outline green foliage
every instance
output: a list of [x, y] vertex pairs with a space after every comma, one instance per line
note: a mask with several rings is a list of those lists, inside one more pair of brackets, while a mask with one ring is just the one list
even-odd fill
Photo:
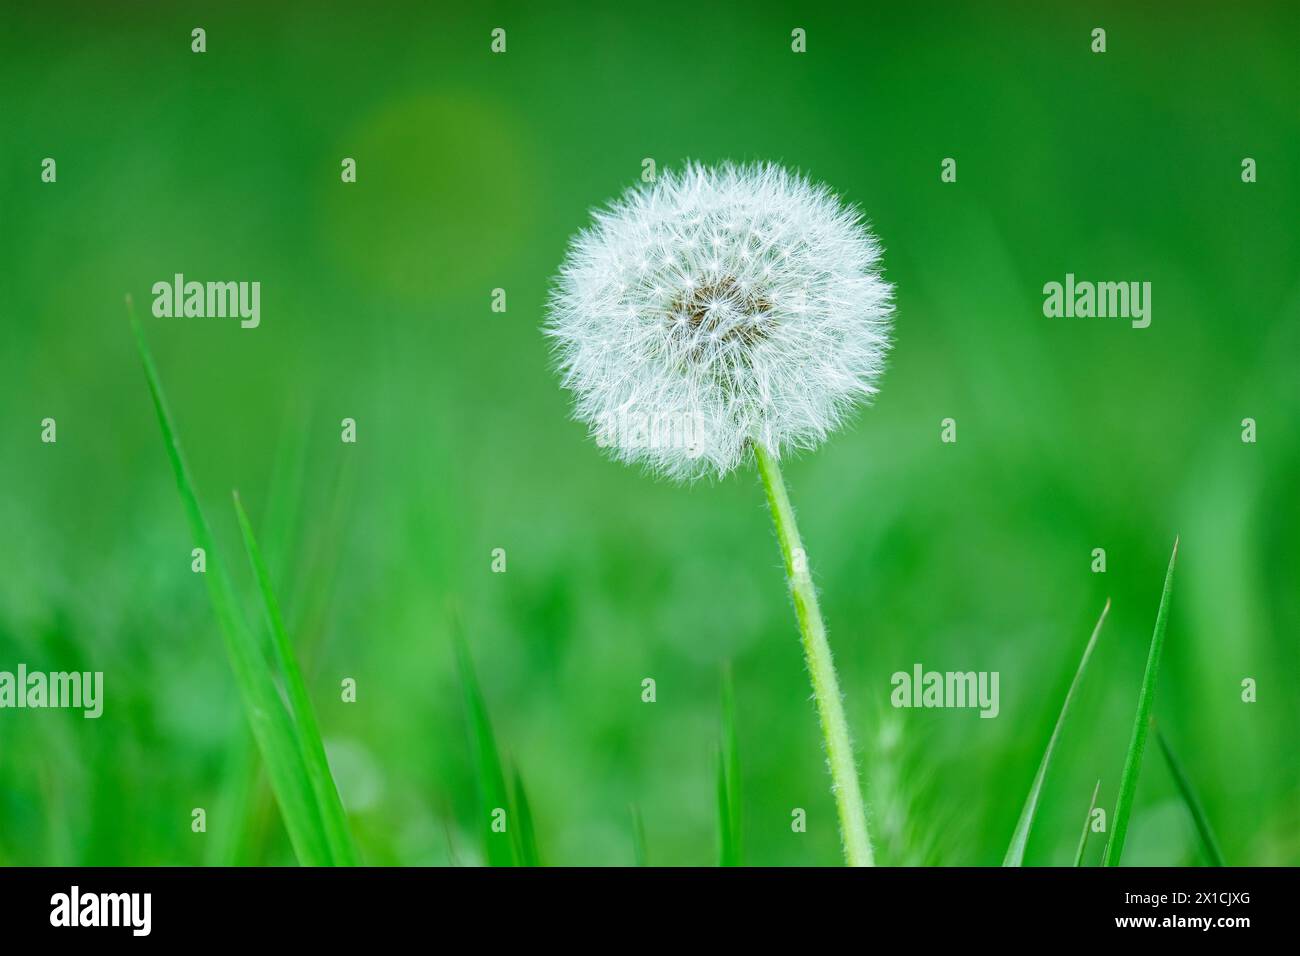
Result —
[[1085, 816], [1083, 828], [1078, 843], [1073, 863], [1075, 867], [1082, 866], [1084, 856], [1092, 828], [1092, 816], [1097, 804], [1097, 799], [1101, 782], [1099, 778], [1094, 788], [1088, 810]]
[[[307, 755], [317, 748], [323, 761], [323, 751], [309, 706], [291, 714], [281, 699], [276, 675], [261, 643], [249, 629], [199, 501], [170, 414], [154, 362], [141, 326], [132, 312], [130, 319], [167, 453], [196, 548], [202, 548], [206, 556], [205, 583], [223, 635], [249, 723], [260, 748], [290, 838], [300, 862], [309, 866], [351, 862], [337, 851], [339, 836], [326, 821], [327, 810], [320, 801], [320, 769], [310, 766]], [[290, 683], [292, 701], [294, 684], [302, 695], [296, 706], [306, 699], [286, 637], [275, 652], [281, 669], [280, 678]], [[274, 610], [268, 584], [262, 582], [270, 611]], [[324, 774], [331, 792], [334, 787], [325, 768]], [[240, 512], [241, 524], [247, 529], [246, 517]], [[292, 666], [292, 673], [284, 673], [285, 666]]]
[[[532, 814], [521, 775], [517, 769], [513, 772], [513, 796], [507, 789], [508, 771], [497, 746], [484, 697], [479, 686], [467, 644], [458, 623], [453, 628], [453, 638], [463, 692], [478, 797], [475, 828], [481, 833], [486, 863], [491, 866], [541, 866], [541, 861]], [[501, 810], [506, 824], [503, 832], [492, 825], [500, 819]]]
[[[192, 10], [153, 4], [148, 17], [106, 19], [86, 0], [33, 6], [0, 29], [1, 164], [0, 665], [105, 672], [105, 714], [0, 711], [0, 851], [8, 865], [286, 865], [298, 858], [280, 804], [314, 796], [299, 748], [283, 748], [303, 779], [273, 778], [206, 588], [183, 562], [193, 545], [118, 296], [132, 289], [216, 546], [258, 659], [275, 660], [227, 494], [239, 487], [323, 728], [360, 859], [377, 866], [482, 862], [482, 823], [445, 603], [458, 602], [507, 765], [517, 758], [546, 865], [630, 865], [697, 866], [718, 863], [718, 668], [735, 662], [744, 778], [744, 863], [831, 866], [843, 859], [834, 806], [773, 535], [753, 473], [680, 488], [609, 461], [572, 419], [537, 328], [564, 244], [592, 206], [640, 179], [642, 161], [782, 160], [827, 183], [871, 219], [899, 297], [896, 341], [877, 397], [815, 453], [783, 457], [838, 671], [880, 862], [988, 866], [1001, 862], [1056, 720], [1085, 623], [1109, 594], [1113, 605], [1057, 743], [1035, 811], [1026, 861], [1070, 861], [1089, 784], [1111, 814], [1131, 733], [1165, 528], [1184, 533], [1157, 711], [1231, 864], [1299, 865], [1300, 696], [1284, 690], [1300, 669], [1300, 502], [1299, 298], [1298, 179], [1284, 168], [1300, 137], [1293, 95], [1300, 4], [1262, 0], [1241, 17], [1207, 6], [1116, 5], [1106, 13], [1112, 52], [1095, 56], [1072, 13], [955, 6], [939, 30], [919, 5], [891, 5], [885, 26], [865, 4], [808, 5], [808, 54], [789, 53], [786, 13], [760, 4], [739, 20], [722, 5], [674, 3], [625, 31], [574, 6], [520, 9], [528, 43], [491, 60], [469, 8], [441, 10], [437, 71], [399, 29], [418, 8], [399, 0], [387, 26], [357, 6], [306, 19], [282, 5], [226, 6], [203, 57], [188, 52]], [[1001, 673], [1001, 715], [889, 707], [890, 675], [914, 665]], [[1153, 324], [1043, 317], [1041, 287], [1069, 271], [1084, 280], [1153, 280]], [[149, 286], [179, 272], [196, 280], [262, 280], [262, 323], [152, 316]], [[1147, 828], [1146, 813], [1180, 799], [1175, 778], [1148, 765], [1135, 795], [1123, 863], [1172, 866], [1200, 851], [1190, 827]], [[702, 122], [701, 96], [751, 90]], [[344, 675], [360, 682], [355, 705], [330, 700]], [[291, 731], [285, 694], [261, 722]], [[58, 158], [58, 183], [38, 181], [44, 154]], [[58, 444], [37, 440], [43, 417], [58, 418]], [[1248, 675], [1261, 691], [1248, 705], [1232, 691]], [[341, 418], [358, 420], [358, 444], [339, 442]], [[342, 156], [358, 158], [358, 182], [339, 181]], [[190, 832], [193, 806], [208, 808], [209, 832]], [[958, 443], [939, 442], [939, 420], [956, 418]], [[1259, 182], [1240, 181], [1242, 157], [1258, 158]], [[509, 572], [490, 573], [494, 547], [509, 550]], [[508, 313], [488, 310], [496, 286], [508, 290]], [[807, 833], [790, 832], [793, 807], [807, 810]], [[957, 182], [939, 180], [943, 157], [956, 158]], [[1241, 442], [1245, 416], [1258, 421], [1258, 443]], [[1107, 836], [1093, 833], [1084, 856], [1095, 863]], [[644, 678], [657, 679], [658, 702], [639, 700]]]
[[1132, 735], [1126, 757], [1110, 832], [1103, 860], [1105, 866], [1119, 865], [1132, 812], [1139, 774], [1146, 743], [1160, 666], [1168, 618], [1168, 611], [1179, 541], [1175, 539], [1163, 587], [1144, 674], [1139, 694]]
[[519, 865], [529, 867], [543, 866], [537, 843], [537, 838], [531, 812], [522, 778], [517, 768], [514, 772], [514, 807], [516, 819], [515, 833], [516, 837], [516, 852]]
[[634, 804], [630, 809], [632, 829], [633, 857], [635, 865], [639, 867], [644, 867], [648, 865], [648, 856], [644, 823], [641, 814]]
[[730, 667], [725, 667], [722, 683], [722, 708], [721, 741], [718, 766], [717, 791], [719, 837], [719, 865], [725, 867], [742, 865], [742, 808], [738, 745], [736, 727], [733, 683]]
[[1107, 600], [1082, 655], [1064, 699], [1050, 738], [1044, 751], [1007, 851], [1004, 857], [1003, 866], [1022, 866], [1027, 842], [1037, 809], [1044, 781], [1068, 711], [1088, 663], [1110, 607], [1111, 601]]
[[1226, 865], [1203, 805], [1189, 777], [1164, 733], [1153, 721], [1153, 725], [1160, 748], [1170, 772], [1177, 786], [1179, 793], [1191, 816], [1207, 860], [1211, 866], [1221, 867]]
[[286, 690], [304, 766], [309, 777], [318, 812], [323, 822], [332, 861], [335, 865], [356, 865], [357, 859], [346, 815], [331, 773], [313, 708], [271, 584], [269, 573], [239, 496], [236, 491], [233, 495], [235, 509], [249, 559], [263, 603], [263, 608], [272, 639], [272, 646], [282, 682]]

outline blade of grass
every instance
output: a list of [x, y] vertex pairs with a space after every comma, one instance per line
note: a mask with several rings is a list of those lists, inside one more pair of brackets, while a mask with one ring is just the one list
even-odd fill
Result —
[[240, 725], [226, 748], [222, 773], [222, 788], [216, 802], [215, 818], [228, 821], [226, 825], [212, 829], [206, 845], [205, 866], [234, 866], [247, 861], [253, 840], [254, 819], [259, 797], [263, 796], [264, 781], [260, 777], [262, 763], [256, 743], [246, 726]]
[[[306, 414], [300, 410], [285, 416], [276, 445], [260, 535], [271, 578], [284, 582], [294, 570], [302, 583], [302, 565], [291, 563], [305, 496], [309, 428]], [[208, 843], [207, 864], [232, 866], [252, 861], [259, 839], [262, 819], [265, 815], [266, 790], [260, 755], [248, 727], [240, 726], [236, 740], [228, 747], [221, 794], [218, 799], [220, 818], [230, 822], [213, 832]], [[297, 634], [300, 650], [305, 648], [302, 629], [291, 624], [288, 628]], [[292, 589], [282, 583], [280, 594], [288, 595]]]
[[1201, 802], [1182, 764], [1177, 757], [1163, 732], [1153, 719], [1152, 724], [1156, 733], [1156, 738], [1172, 776], [1193, 820], [1201, 841], [1202, 847], [1211, 866], [1222, 867], [1226, 865], [1215, 836]]
[[221, 629], [249, 724], [262, 754], [289, 838], [299, 862], [305, 865], [330, 865], [331, 859], [323, 821], [319, 815], [290, 714], [284, 706], [267, 659], [243, 617], [229, 577], [203, 513], [174, 428], [152, 355], [128, 296], [128, 313], [164, 441], [195, 546], [203, 548], [206, 555], [205, 583]]
[[1081, 866], [1088, 839], [1091, 832], [1092, 816], [1095, 809], [1101, 781], [1098, 779], [1091, 798], [1084, 825], [1077, 848], [1073, 864], [1076, 868]]
[[1044, 751], [1003, 861], [1003, 866], [1022, 866], [1028, 839], [1049, 765], [1059, 738], [1070, 705], [1087, 665], [1110, 608], [1110, 601], [1108, 598], [1081, 657], [1057, 718], [1054, 728]]
[[294, 577], [296, 588], [295, 612], [290, 617], [289, 630], [297, 636], [304, 660], [318, 659], [317, 648], [323, 643], [331, 608], [339, 589], [335, 587], [341, 565], [339, 556], [345, 552], [341, 544], [348, 521], [349, 503], [353, 501], [358, 458], [353, 455], [344, 455], [339, 466], [334, 472], [324, 520], [315, 519], [311, 522], [312, 534], [302, 536], [299, 552], [308, 555], [296, 565]]
[[530, 807], [521, 775], [515, 766], [513, 775], [514, 793], [514, 802], [512, 816], [514, 822], [512, 827], [517, 839], [516, 851], [518, 855], [519, 865], [526, 867], [538, 867], [542, 865], [536, 839], [536, 834]]
[[741, 818], [738, 750], [735, 725], [734, 698], [730, 668], [724, 670], [722, 685], [722, 739], [718, 767], [717, 790], [720, 841], [719, 865], [725, 867], [741, 866]]
[[456, 849], [455, 839], [452, 832], [452, 828], [450, 823], [451, 815], [449, 813], [443, 816], [443, 829], [447, 847], [449, 865], [453, 867], [459, 867], [462, 865]]
[[634, 862], [637, 867], [646, 867], [648, 863], [646, 840], [643, 820], [639, 810], [636, 805], [631, 805], [630, 810], [632, 821], [632, 831]]
[[484, 700], [478, 685], [466, 643], [458, 625], [453, 625], [453, 638], [465, 701], [469, 728], [471, 750], [476, 776], [479, 801], [479, 817], [477, 823], [484, 837], [485, 858], [489, 866], [515, 866], [517, 862], [514, 844], [509, 833], [495, 832], [492, 828], [493, 815], [497, 809], [505, 811], [507, 832], [519, 824], [511, 819], [503, 765], [495, 741]]
[[302, 411], [287, 415], [282, 423], [273, 460], [259, 537], [272, 579], [281, 582], [281, 596], [288, 607], [290, 603], [290, 589], [284, 583], [292, 568], [289, 558], [294, 552], [304, 506], [307, 470], [309, 457], [310, 416]]
[[297, 741], [325, 831], [333, 862], [341, 866], [356, 866], [357, 858], [345, 812], [329, 767], [318, 724], [293, 648], [285, 628], [266, 564], [237, 490], [232, 493], [236, 513], [248, 556], [263, 602], [263, 609], [272, 638], [272, 645], [286, 691], [295, 725]]
[[1119, 864], [1133, 806], [1147, 736], [1166, 630], [1171, 589], [1179, 542], [1176, 536], [1167, 570], [1143, 680], [1139, 694], [1133, 730], [1122, 775], [1110, 832], [1103, 859], [1103, 866], [1115, 866]]

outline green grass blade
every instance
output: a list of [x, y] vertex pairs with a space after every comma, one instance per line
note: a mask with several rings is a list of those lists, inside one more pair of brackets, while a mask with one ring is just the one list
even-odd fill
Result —
[[265, 654], [244, 620], [232, 585], [201, 508], [170, 415], [157, 371], [144, 334], [128, 299], [130, 320], [164, 441], [195, 546], [203, 548], [206, 554], [205, 583], [221, 630], [249, 724], [262, 754], [291, 844], [300, 863], [307, 865], [328, 865], [331, 861], [323, 823], [319, 816], [290, 715], [285, 708]]
[[224, 755], [221, 790], [216, 802], [215, 816], [227, 823], [209, 832], [204, 861], [207, 866], [234, 866], [248, 863], [259, 800], [264, 797], [264, 784], [261, 776], [262, 762], [256, 743], [248, 729], [241, 726], [228, 744]]
[[1077, 848], [1073, 865], [1077, 867], [1081, 867], [1087, 843], [1091, 832], [1092, 816], [1095, 809], [1101, 781], [1098, 779], [1091, 798], [1090, 803], [1085, 819], [1084, 825]]
[[[290, 562], [304, 503], [310, 428], [306, 423], [308, 416], [302, 411], [285, 417], [276, 445], [259, 538], [262, 544], [271, 578], [281, 582], [281, 594], [286, 595], [292, 590], [286, 582], [293, 570], [302, 579], [301, 565]], [[205, 864], [231, 866], [250, 862], [258, 834], [265, 796], [261, 757], [249, 730], [241, 726], [238, 737], [228, 748], [221, 793], [218, 799], [218, 817], [229, 822], [210, 833]], [[299, 634], [299, 649], [303, 648], [302, 630], [290, 623], [287, 628]]]
[[[467, 645], [458, 627], [454, 626], [453, 637], [465, 700], [469, 728], [471, 752], [476, 775], [479, 803], [476, 825], [484, 837], [485, 858], [489, 866], [514, 866], [517, 862], [514, 842], [509, 831], [518, 825], [518, 821], [511, 819], [503, 765], [495, 741], [486, 706], [477, 682]], [[506, 832], [497, 832], [491, 828], [496, 810], [506, 811]]]
[[1172, 776], [1193, 820], [1201, 841], [1207, 859], [1212, 866], [1221, 867], [1226, 865], [1215, 836], [1201, 802], [1182, 764], [1177, 757], [1167, 739], [1159, 727], [1155, 726], [1156, 738]]
[[722, 688], [722, 739], [718, 770], [717, 788], [720, 842], [719, 865], [724, 867], [741, 866], [742, 851], [739, 758], [735, 720], [734, 697], [730, 668], [724, 670]]
[[1087, 665], [1110, 608], [1110, 603], [1108, 599], [1089, 639], [1067, 692], [1053, 730], [1041, 759], [1003, 861], [1002, 866], [1021, 866], [1046, 775], [1069, 708]]
[[259, 534], [263, 552], [272, 579], [281, 582], [281, 596], [289, 603], [290, 589], [286, 582], [293, 567], [288, 556], [294, 553], [302, 518], [309, 455], [310, 417], [303, 412], [286, 416], [276, 446]]
[[646, 867], [648, 863], [647, 845], [643, 819], [638, 808], [634, 804], [630, 808], [632, 823], [632, 831], [634, 862], [637, 867]]
[[315, 714], [291, 643], [286, 631], [265, 561], [238, 493], [233, 492], [234, 506], [248, 556], [263, 602], [263, 609], [272, 638], [272, 646], [292, 712], [296, 739], [324, 828], [333, 863], [342, 866], [356, 866], [357, 857], [346, 815], [330, 770]]
[[513, 778], [514, 790], [514, 802], [511, 815], [514, 822], [513, 831], [517, 840], [516, 850], [518, 855], [519, 865], [527, 867], [538, 867], [542, 865], [536, 838], [536, 833], [530, 807], [521, 775], [516, 766]]
[[1109, 838], [1103, 860], [1104, 866], [1115, 866], [1119, 864], [1132, 811], [1141, 764], [1146, 742], [1167, 624], [1168, 610], [1178, 547], [1177, 537], [1171, 555], [1163, 588], [1142, 685], [1139, 694], [1133, 730], [1123, 771]]

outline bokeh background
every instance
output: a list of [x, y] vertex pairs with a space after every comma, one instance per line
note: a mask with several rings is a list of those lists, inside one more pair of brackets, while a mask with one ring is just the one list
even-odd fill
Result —
[[[1156, 715], [1183, 758], [1231, 864], [1300, 863], [1299, 397], [1300, 17], [1294, 4], [1092, 5], [1070, 13], [1036, 4], [663, 4], [49, 4], [6, 7], [0, 59], [0, 668], [103, 670], [106, 712], [0, 711], [0, 864], [284, 864], [294, 860], [249, 737], [204, 584], [189, 568], [191, 543], [121, 303], [134, 293], [210, 520], [258, 622], [229, 496], [238, 487], [264, 539], [363, 857], [371, 864], [468, 864], [481, 860], [480, 824], [450, 626], [461, 618], [501, 746], [526, 779], [544, 861], [558, 865], [632, 862], [631, 806], [642, 814], [651, 864], [715, 863], [720, 674], [730, 662], [737, 701], [746, 863], [809, 865], [839, 862], [834, 809], [777, 548], [754, 471], [682, 488], [608, 462], [568, 415], [540, 330], [550, 278], [589, 210], [638, 180], [643, 162], [777, 160], [831, 184], [873, 220], [897, 294], [897, 344], [878, 401], [822, 448], [786, 466], [843, 680], [882, 863], [999, 863], [1082, 647], [1107, 596], [1114, 605], [1050, 773], [1026, 862], [1069, 863], [1095, 781], [1113, 806], [1166, 563], [1176, 533], [1182, 537]], [[1125, 863], [1202, 863], [1191, 823], [1154, 746], [1144, 765]], [[1001, 715], [891, 709], [889, 675], [919, 662], [929, 669], [1000, 671]], [[179, 272], [196, 279], [261, 281], [262, 326], [147, 315], [151, 284]], [[1041, 286], [1069, 272], [1082, 279], [1151, 281], [1153, 324], [1043, 317]], [[507, 29], [507, 54], [488, 52], [492, 27]], [[341, 418], [358, 420], [358, 443], [339, 442]], [[207, 808], [208, 833], [191, 833], [191, 808]], [[358, 183], [340, 182], [341, 158], [357, 159]], [[58, 444], [40, 443], [44, 417], [57, 418]], [[342, 678], [358, 680], [357, 703], [339, 701]], [[193, 27], [206, 28], [208, 53], [189, 51]], [[957, 444], [939, 442], [944, 417], [958, 421]], [[58, 183], [39, 181], [45, 156], [57, 158]], [[1258, 161], [1258, 183], [1241, 182], [1242, 157]], [[942, 158], [957, 159], [957, 183], [940, 182]], [[1107, 53], [1089, 52], [1095, 26], [1107, 29]], [[792, 28], [807, 30], [807, 54], [791, 53]], [[791, 832], [793, 807], [808, 810], [808, 832]], [[1244, 417], [1258, 421], [1258, 443], [1241, 442]], [[508, 573], [490, 573], [496, 547], [507, 549]], [[1094, 547], [1107, 549], [1106, 573], [1089, 570]], [[1258, 702], [1240, 701], [1245, 677], [1258, 681]], [[643, 678], [657, 680], [657, 703], [641, 702]], [[496, 287], [507, 290], [507, 313], [489, 311]]]

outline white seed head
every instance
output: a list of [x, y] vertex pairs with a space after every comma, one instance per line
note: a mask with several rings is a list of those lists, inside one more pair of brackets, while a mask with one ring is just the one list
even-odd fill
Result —
[[888, 346], [893, 290], [879, 273], [880, 246], [859, 213], [827, 189], [776, 165], [689, 167], [680, 173], [665, 172], [652, 184], [635, 187], [594, 215], [594, 225], [574, 236], [551, 298], [546, 333], [552, 337], [563, 384], [575, 393], [575, 415], [616, 458], [682, 481], [731, 471], [750, 454], [749, 442], [761, 442], [774, 453], [816, 447], [856, 404], [874, 395]]

